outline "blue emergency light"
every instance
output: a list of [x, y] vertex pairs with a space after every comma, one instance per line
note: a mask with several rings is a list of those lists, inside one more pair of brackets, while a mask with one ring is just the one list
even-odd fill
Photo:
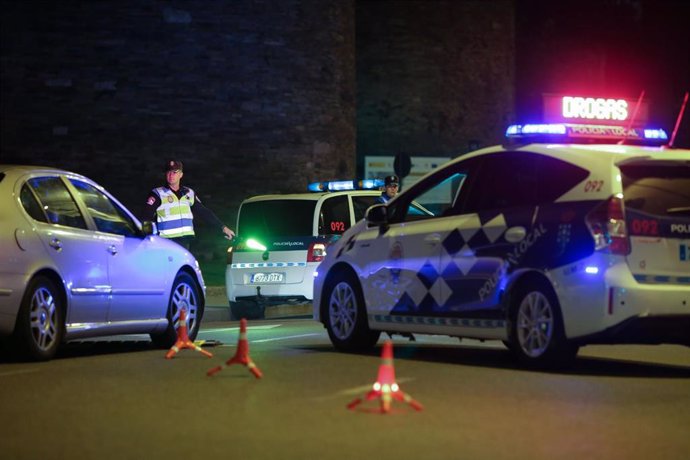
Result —
[[308, 186], [308, 190], [312, 192], [339, 191], [358, 190], [375, 190], [383, 187], [384, 183], [383, 179], [365, 179], [363, 180], [351, 180], [331, 181], [310, 183]]
[[662, 145], [668, 141], [668, 137], [664, 129], [652, 129], [628, 128], [623, 126], [607, 125], [595, 125], [564, 123], [554, 124], [536, 124], [510, 125], [506, 131], [506, 135], [508, 139], [536, 142], [542, 141], [547, 142], [574, 143], [590, 142], [611, 143], [641, 143], [647, 145]]

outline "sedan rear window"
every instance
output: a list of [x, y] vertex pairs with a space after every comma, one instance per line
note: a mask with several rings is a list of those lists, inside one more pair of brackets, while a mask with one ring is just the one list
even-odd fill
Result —
[[50, 223], [83, 229], [87, 228], [85, 221], [76, 203], [63, 182], [59, 177], [39, 177], [28, 180], [28, 183], [35, 192]]
[[238, 222], [238, 234], [243, 236], [256, 238], [280, 236], [305, 236], [312, 235], [314, 214], [316, 204], [316, 200], [268, 200], [245, 203], [241, 206]]

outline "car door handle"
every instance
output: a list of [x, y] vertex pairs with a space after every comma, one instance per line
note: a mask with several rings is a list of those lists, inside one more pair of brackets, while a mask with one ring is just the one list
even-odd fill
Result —
[[54, 238], [50, 241], [49, 245], [56, 250], [59, 251], [62, 249], [62, 244], [60, 240], [56, 238]]
[[116, 246], [114, 245], [110, 245], [108, 248], [108, 252], [109, 252], [114, 255], [117, 254], [118, 251]]
[[435, 245], [441, 242], [440, 234], [436, 233], [428, 235], [424, 239], [424, 241], [430, 244]]
[[510, 228], [506, 230], [505, 235], [505, 239], [510, 243], [519, 243], [525, 238], [526, 234], [526, 229], [521, 226], [516, 226]]

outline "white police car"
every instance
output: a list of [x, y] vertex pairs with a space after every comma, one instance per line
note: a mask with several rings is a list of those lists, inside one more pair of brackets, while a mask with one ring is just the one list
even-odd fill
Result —
[[[565, 363], [574, 358], [580, 346], [597, 343], [681, 344], [690, 346], [690, 151], [659, 146], [666, 138], [664, 131], [561, 124], [512, 126], [507, 132], [509, 143], [463, 155], [431, 173], [385, 205], [376, 205], [332, 246], [317, 270], [314, 286], [314, 318], [324, 324], [335, 348], [348, 351], [373, 347], [381, 333], [424, 333], [503, 341], [524, 363], [543, 366]], [[432, 216], [408, 212], [413, 200], [434, 212]]]
[[335, 181], [310, 184], [311, 193], [254, 196], [243, 201], [239, 210], [236, 229], [237, 236], [229, 249], [226, 271], [226, 291], [233, 318], [263, 318], [266, 305], [309, 303], [313, 297], [313, 272], [325, 255], [326, 248], [357, 221], [362, 219], [367, 208], [374, 204], [381, 193], [378, 189], [383, 185], [381, 180]]

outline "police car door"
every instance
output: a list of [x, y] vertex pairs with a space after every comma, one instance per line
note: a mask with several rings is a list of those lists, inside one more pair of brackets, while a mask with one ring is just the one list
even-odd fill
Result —
[[450, 170], [443, 170], [413, 187], [410, 191], [399, 196], [388, 204], [389, 223], [376, 230], [379, 234], [369, 239], [367, 274], [365, 281], [365, 299], [369, 313], [374, 313], [374, 321], [396, 321], [392, 317], [397, 315], [414, 316], [430, 316], [443, 310], [448, 290], [444, 286], [443, 271], [440, 266], [440, 256], [444, 241], [451, 229], [452, 219], [443, 215], [445, 210], [451, 207], [457, 191], [465, 177]]
[[[480, 156], [481, 166], [473, 178], [472, 186], [463, 189], [457, 202], [459, 241], [454, 243], [452, 247], [464, 247], [458, 252], [450, 253], [462, 271], [450, 273], [446, 280], [450, 290], [448, 303], [453, 310], [460, 312], [460, 316], [487, 319], [497, 319], [505, 317], [501, 311], [501, 297], [512, 274], [528, 265], [541, 266], [535, 245], [540, 242], [547, 229], [537, 221], [540, 200], [548, 199], [549, 194], [544, 184], [549, 172], [543, 170], [544, 158], [527, 152], [500, 152]], [[541, 256], [543, 265], [547, 264], [545, 259], [550, 257], [553, 250]]]

